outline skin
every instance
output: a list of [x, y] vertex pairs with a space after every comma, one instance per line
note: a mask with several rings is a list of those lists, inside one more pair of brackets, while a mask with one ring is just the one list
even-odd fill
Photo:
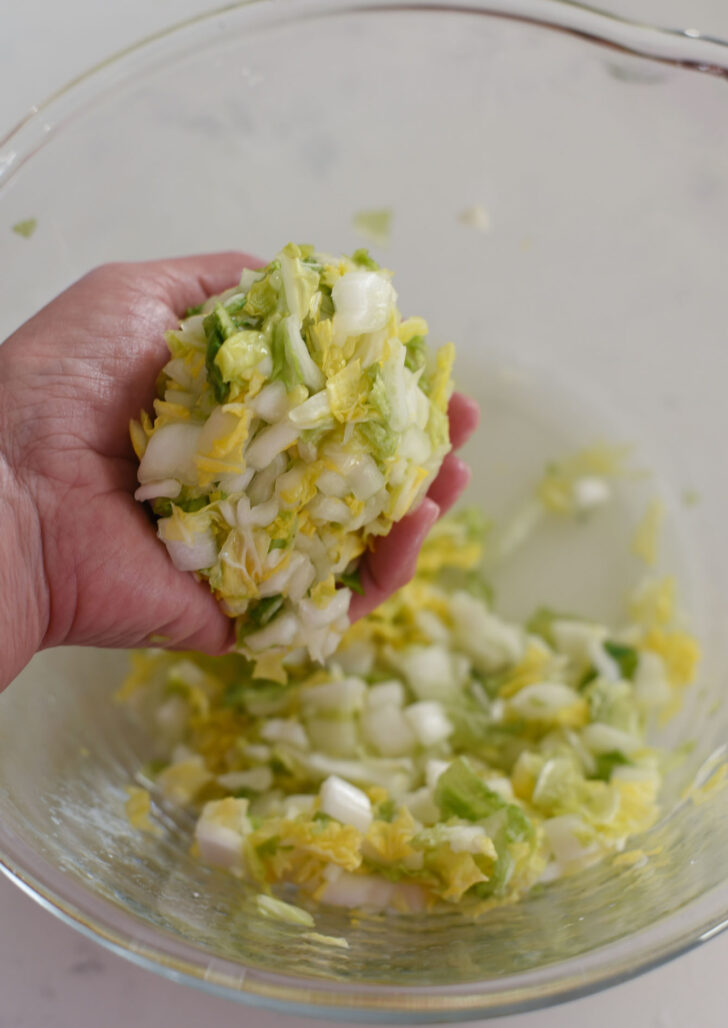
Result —
[[[232, 627], [205, 584], [174, 568], [144, 506], [134, 501], [137, 462], [129, 442], [128, 423], [142, 408], [151, 409], [156, 375], [169, 357], [163, 335], [186, 309], [236, 283], [243, 266], [258, 267], [261, 262], [238, 252], [150, 262], [106, 265], [92, 271], [29, 320], [0, 348], [0, 689], [10, 682], [38, 649], [62, 645], [137, 647], [163, 640], [166, 646], [221, 654], [233, 645]], [[467, 466], [451, 452], [421, 507], [402, 520], [365, 558], [361, 573], [366, 595], [354, 598], [350, 616], [361, 617], [412, 577], [420, 545], [435, 519], [455, 502], [470, 478]], [[455, 393], [449, 409], [453, 447], [461, 445], [478, 424], [478, 409], [472, 401]]]

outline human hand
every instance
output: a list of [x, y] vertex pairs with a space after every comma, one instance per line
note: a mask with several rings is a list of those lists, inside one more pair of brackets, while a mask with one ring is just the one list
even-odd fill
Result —
[[[243, 266], [259, 267], [262, 263], [237, 252], [160, 261], [102, 266], [84, 277], [26, 323], [0, 349], [0, 497], [4, 506], [0, 529], [0, 595], [9, 599], [0, 627], [5, 656], [0, 685], [12, 679], [37, 649], [64, 644], [129, 647], [157, 644], [222, 653], [234, 642], [232, 626], [205, 585], [174, 568], [143, 507], [133, 500], [137, 465], [128, 437], [128, 422], [143, 407], [151, 409], [156, 375], [168, 356], [163, 332], [174, 327], [185, 310], [237, 282]], [[362, 575], [366, 593], [352, 604], [352, 617], [359, 617], [411, 577], [418, 548], [438, 514], [452, 504], [467, 483], [468, 469], [451, 453], [422, 505], [402, 522], [368, 554]], [[453, 445], [461, 443], [477, 423], [477, 407], [464, 398], [453, 397], [450, 409]]]

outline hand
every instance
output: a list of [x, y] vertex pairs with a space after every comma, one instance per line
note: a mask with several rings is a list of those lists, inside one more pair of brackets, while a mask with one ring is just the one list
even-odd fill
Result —
[[[137, 463], [129, 442], [128, 422], [143, 407], [151, 410], [156, 375], [168, 356], [163, 331], [175, 327], [183, 311], [235, 283], [244, 266], [257, 267], [262, 263], [239, 253], [222, 254], [131, 264], [110, 264], [92, 271], [37, 314], [0, 347], [0, 498], [6, 507], [0, 509], [0, 594], [12, 600], [0, 626], [0, 643], [5, 649], [0, 685], [10, 680], [37, 649], [64, 644], [129, 647], [155, 644], [221, 653], [233, 644], [232, 622], [223, 615], [207, 585], [174, 568], [143, 506], [134, 501]], [[363, 572], [367, 595], [355, 599], [353, 616], [360, 616], [410, 577], [421, 541], [439, 512], [451, 504], [467, 482], [468, 471], [459, 459], [450, 454], [427, 499], [369, 554]], [[465, 398], [453, 397], [450, 410], [454, 445], [458, 445], [477, 423], [477, 407]]]

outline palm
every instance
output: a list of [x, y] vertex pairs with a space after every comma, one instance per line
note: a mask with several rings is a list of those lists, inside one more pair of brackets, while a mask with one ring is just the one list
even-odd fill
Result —
[[[1, 348], [3, 403], [11, 464], [36, 503], [42, 528], [44, 570], [49, 594], [49, 616], [44, 645], [67, 643], [113, 646], [141, 646], [157, 639], [169, 645], [219, 652], [232, 643], [232, 628], [206, 587], [173, 567], [143, 508], [133, 500], [137, 465], [128, 441], [128, 422], [142, 407], [151, 408], [154, 380], [167, 355], [163, 335], [185, 309], [234, 283], [244, 265], [259, 264], [237, 253], [208, 257], [102, 267], [89, 274], [27, 323]], [[359, 617], [410, 576], [413, 556], [439, 508], [433, 504], [424, 506], [395, 528], [396, 559], [384, 544], [370, 556], [363, 575], [367, 596], [358, 599], [351, 613]], [[462, 487], [468, 474], [457, 458], [452, 459], [431, 492], [443, 507]], [[455, 399], [453, 430], [460, 439], [473, 428], [478, 415], [467, 401]]]

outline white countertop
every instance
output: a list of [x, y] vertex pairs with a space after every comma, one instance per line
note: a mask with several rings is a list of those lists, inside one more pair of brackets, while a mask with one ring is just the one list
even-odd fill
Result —
[[[212, 1021], [219, 1028], [244, 1024], [248, 1028], [312, 1028], [317, 1022], [307, 1019], [296, 1022], [278, 1014], [250, 1010], [161, 979], [104, 950], [48, 914], [3, 878], [0, 882], [0, 1028], [128, 1028], [150, 1028], [165, 1025], [188, 1028]], [[31, 107], [81, 71], [132, 42], [175, 21], [220, 6], [207, 0], [129, 0], [116, 4], [81, 0], [4, 0], [0, 40], [0, 137]], [[723, 977], [728, 961], [727, 933], [695, 951], [638, 979], [595, 996], [551, 1009], [488, 1023], [509, 1028], [614, 1028], [615, 1023], [630, 1028], [719, 1028], [727, 1023]], [[728, 3], [724, 0], [602, 0], [602, 6], [621, 14], [674, 27], [690, 27], [728, 38]]]

